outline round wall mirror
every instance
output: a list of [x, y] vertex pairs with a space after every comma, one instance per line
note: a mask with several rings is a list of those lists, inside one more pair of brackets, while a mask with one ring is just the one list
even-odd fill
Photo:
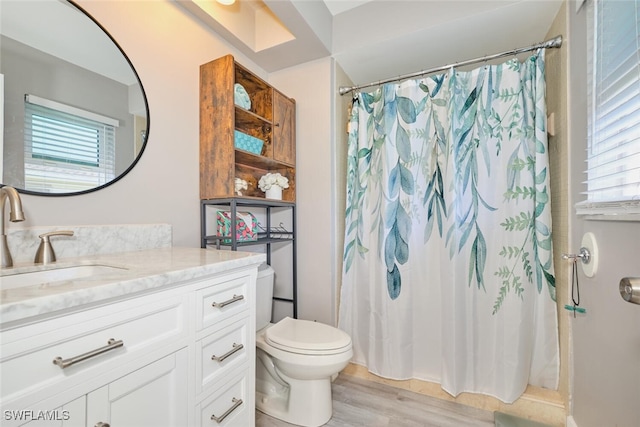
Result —
[[119, 180], [133, 168], [143, 153], [149, 133], [149, 116], [146, 96], [138, 75], [128, 58], [116, 42], [98, 22], [73, 2], [61, 0], [34, 1], [3, 1], [0, 5], [0, 90], [4, 100], [0, 107], [3, 131], [0, 135], [0, 168], [1, 184], [12, 186], [22, 193], [51, 196], [76, 195], [98, 190]]

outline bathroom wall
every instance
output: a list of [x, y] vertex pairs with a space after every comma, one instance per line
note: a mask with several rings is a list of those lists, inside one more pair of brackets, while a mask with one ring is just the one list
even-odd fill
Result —
[[338, 88], [352, 83], [337, 63], [329, 57], [270, 74], [269, 79], [272, 84], [297, 101], [297, 176], [296, 180], [298, 209], [297, 227], [299, 231], [298, 248], [298, 276], [299, 318], [314, 320], [337, 326], [337, 314], [342, 266], [342, 249], [344, 234], [344, 217], [346, 190], [346, 162], [347, 144], [346, 119], [351, 96], [339, 96]]
[[567, 60], [570, 42], [567, 36], [567, 8], [573, 8], [573, 3], [566, 1], [560, 9], [547, 35], [546, 40], [559, 35], [563, 37], [563, 46], [558, 49], [549, 49], [546, 53], [547, 101], [548, 127], [554, 134], [549, 136], [549, 150], [554, 261], [556, 284], [556, 296], [558, 311], [560, 355], [560, 368], [559, 393], [565, 408], [569, 408], [569, 365], [571, 324], [568, 311], [564, 310], [564, 305], [568, 303], [570, 290], [570, 273], [569, 264], [561, 258], [561, 253], [569, 253], [569, 216], [570, 212], [569, 201], [569, 146], [567, 112], [568, 87]]
[[124, 178], [103, 190], [85, 195], [66, 197], [39, 197], [26, 195], [22, 197], [27, 221], [9, 227], [151, 223], [165, 223], [173, 225], [173, 245], [199, 247], [199, 65], [230, 53], [241, 63], [266, 80], [269, 75], [227, 44], [220, 36], [201, 25], [175, 3], [167, 0], [147, 1], [101, 1], [79, 0], [78, 4], [89, 12], [106, 28], [126, 53], [138, 72], [148, 98], [150, 109], [150, 131], [148, 144], [138, 165]]
[[[343, 250], [345, 230], [344, 223], [346, 204], [346, 180], [348, 137], [347, 123], [353, 98], [351, 94], [340, 96], [338, 91], [341, 86], [353, 86], [354, 84], [339, 65], [335, 63], [334, 103], [335, 107], [335, 143], [333, 152], [335, 177], [334, 188], [335, 224], [334, 237], [336, 244], [334, 259], [335, 290], [336, 294], [335, 302], [336, 310], [339, 305], [342, 282], [343, 256]], [[337, 312], [334, 322], [337, 326]]]
[[336, 250], [334, 232], [336, 219], [333, 206], [333, 98], [333, 60], [326, 58], [269, 75], [175, 3], [168, 0], [99, 2], [87, 0], [79, 0], [78, 4], [95, 17], [110, 33], [126, 53], [138, 72], [149, 102], [150, 118], [149, 142], [138, 165], [124, 178], [103, 190], [85, 195], [68, 197], [50, 197], [22, 196], [27, 221], [8, 226], [17, 227], [112, 224], [163, 223], [172, 224], [174, 246], [199, 247], [199, 65], [230, 53], [238, 62], [269, 82], [297, 102], [297, 145], [298, 257], [299, 317], [335, 324], [335, 284], [333, 255]]
[[333, 92], [333, 59], [325, 58], [269, 74], [269, 82], [296, 101], [297, 113], [296, 177], [298, 272], [298, 313], [300, 318], [331, 324], [335, 324], [333, 258], [336, 245], [333, 231], [336, 215], [332, 204], [334, 184], [333, 166], [334, 160], [332, 156], [335, 138], [332, 112]]

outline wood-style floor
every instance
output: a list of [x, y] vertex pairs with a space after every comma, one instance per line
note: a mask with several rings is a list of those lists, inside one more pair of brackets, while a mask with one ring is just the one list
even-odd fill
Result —
[[[334, 382], [332, 387], [333, 397], [333, 418], [324, 426], [333, 427], [362, 426], [373, 427], [461, 427], [470, 426], [495, 427], [493, 412], [473, 408], [453, 402], [446, 401], [347, 375], [341, 374]], [[256, 411], [256, 427], [290, 427], [291, 425]]]

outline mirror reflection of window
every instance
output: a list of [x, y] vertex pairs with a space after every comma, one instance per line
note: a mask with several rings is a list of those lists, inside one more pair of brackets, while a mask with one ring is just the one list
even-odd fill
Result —
[[[89, 15], [77, 5], [65, 0], [1, 1], [3, 10], [0, 14], [0, 76], [4, 76], [0, 121], [0, 184], [9, 185], [25, 193], [48, 196], [75, 195], [99, 189], [118, 180], [131, 170], [142, 155], [149, 132], [148, 107], [144, 90], [133, 65], [110, 35]], [[113, 127], [115, 158], [112, 165], [108, 164], [107, 139], [91, 143], [93, 147], [82, 159], [65, 154], [46, 152], [31, 155], [33, 149], [25, 147], [25, 93], [118, 120], [119, 126]], [[100, 166], [93, 167], [95, 156]], [[42, 162], [36, 166], [36, 160]]]
[[111, 181], [115, 176], [115, 131], [119, 124], [117, 120], [52, 101], [27, 94], [25, 98], [24, 144], [25, 150], [24, 185], [26, 190], [48, 193], [74, 192], [87, 190]]

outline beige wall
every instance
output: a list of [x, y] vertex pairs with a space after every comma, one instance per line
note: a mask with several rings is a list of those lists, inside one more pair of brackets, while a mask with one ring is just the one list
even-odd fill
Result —
[[334, 256], [334, 278], [336, 293], [335, 302], [336, 310], [335, 323], [337, 326], [338, 318], [338, 311], [342, 281], [343, 255], [345, 226], [346, 192], [346, 179], [348, 143], [347, 123], [352, 102], [352, 94], [340, 96], [338, 91], [341, 86], [353, 86], [354, 84], [349, 78], [341, 67], [336, 62], [335, 67], [335, 82], [334, 86], [336, 131], [335, 130], [336, 139], [333, 156], [334, 160], [335, 180], [334, 184], [335, 228], [334, 232], [336, 244], [336, 250]]
[[561, 259], [561, 253], [570, 253], [569, 240], [569, 171], [569, 148], [567, 114], [568, 83], [567, 78], [567, 59], [569, 47], [567, 36], [567, 8], [574, 5], [566, 1], [555, 19], [547, 35], [547, 39], [560, 35], [564, 38], [561, 49], [550, 49], [546, 52], [547, 112], [551, 119], [548, 123], [548, 128], [554, 128], [554, 135], [549, 135], [549, 149], [554, 260], [556, 283], [556, 296], [558, 309], [560, 356], [560, 371], [559, 392], [566, 408], [569, 408], [569, 365], [570, 321], [564, 306], [568, 303], [570, 288], [570, 271], [568, 263]]
[[344, 234], [344, 215], [346, 191], [346, 158], [347, 146], [346, 119], [351, 96], [339, 96], [338, 87], [353, 84], [332, 58], [326, 58], [270, 74], [269, 82], [297, 101], [297, 170], [296, 185], [297, 189], [298, 273], [298, 318], [313, 320], [337, 326], [337, 314], [342, 266], [342, 249]]
[[333, 59], [325, 58], [269, 74], [269, 82], [288, 96], [296, 99], [297, 115], [296, 180], [297, 217], [298, 287], [298, 317], [334, 325], [335, 311], [335, 288], [333, 270], [333, 256], [336, 246], [333, 230], [335, 218], [335, 214], [332, 202], [334, 177], [333, 170], [334, 121], [332, 115], [333, 107]]
[[147, 223], [167, 223], [173, 226], [173, 245], [199, 247], [199, 65], [227, 54], [232, 54], [237, 61], [272, 84], [297, 102], [297, 203], [299, 317], [335, 324], [336, 312], [335, 254], [341, 244], [336, 242], [335, 187], [334, 112], [334, 61], [327, 58], [287, 69], [270, 75], [238, 52], [212, 30], [208, 29], [171, 0], [99, 2], [80, 0], [79, 4], [97, 19], [119, 43], [137, 70], [148, 98], [150, 114], [150, 130], [148, 144], [138, 165], [123, 179], [100, 191], [84, 195], [68, 197], [50, 197], [22, 196], [27, 221], [9, 227]]
[[103, 190], [85, 195], [69, 197], [40, 197], [24, 195], [23, 199], [26, 221], [11, 227], [59, 225], [154, 223], [170, 223], [173, 227], [173, 245], [199, 247], [199, 65], [229, 53], [234, 54], [239, 62], [266, 79], [266, 72], [237, 52], [216, 34], [200, 25], [189, 15], [173, 2], [167, 0], [147, 1], [99, 1], [79, 0], [79, 4], [95, 17], [119, 43], [137, 70], [147, 95], [150, 107], [150, 131], [148, 145], [138, 165], [124, 178]]

